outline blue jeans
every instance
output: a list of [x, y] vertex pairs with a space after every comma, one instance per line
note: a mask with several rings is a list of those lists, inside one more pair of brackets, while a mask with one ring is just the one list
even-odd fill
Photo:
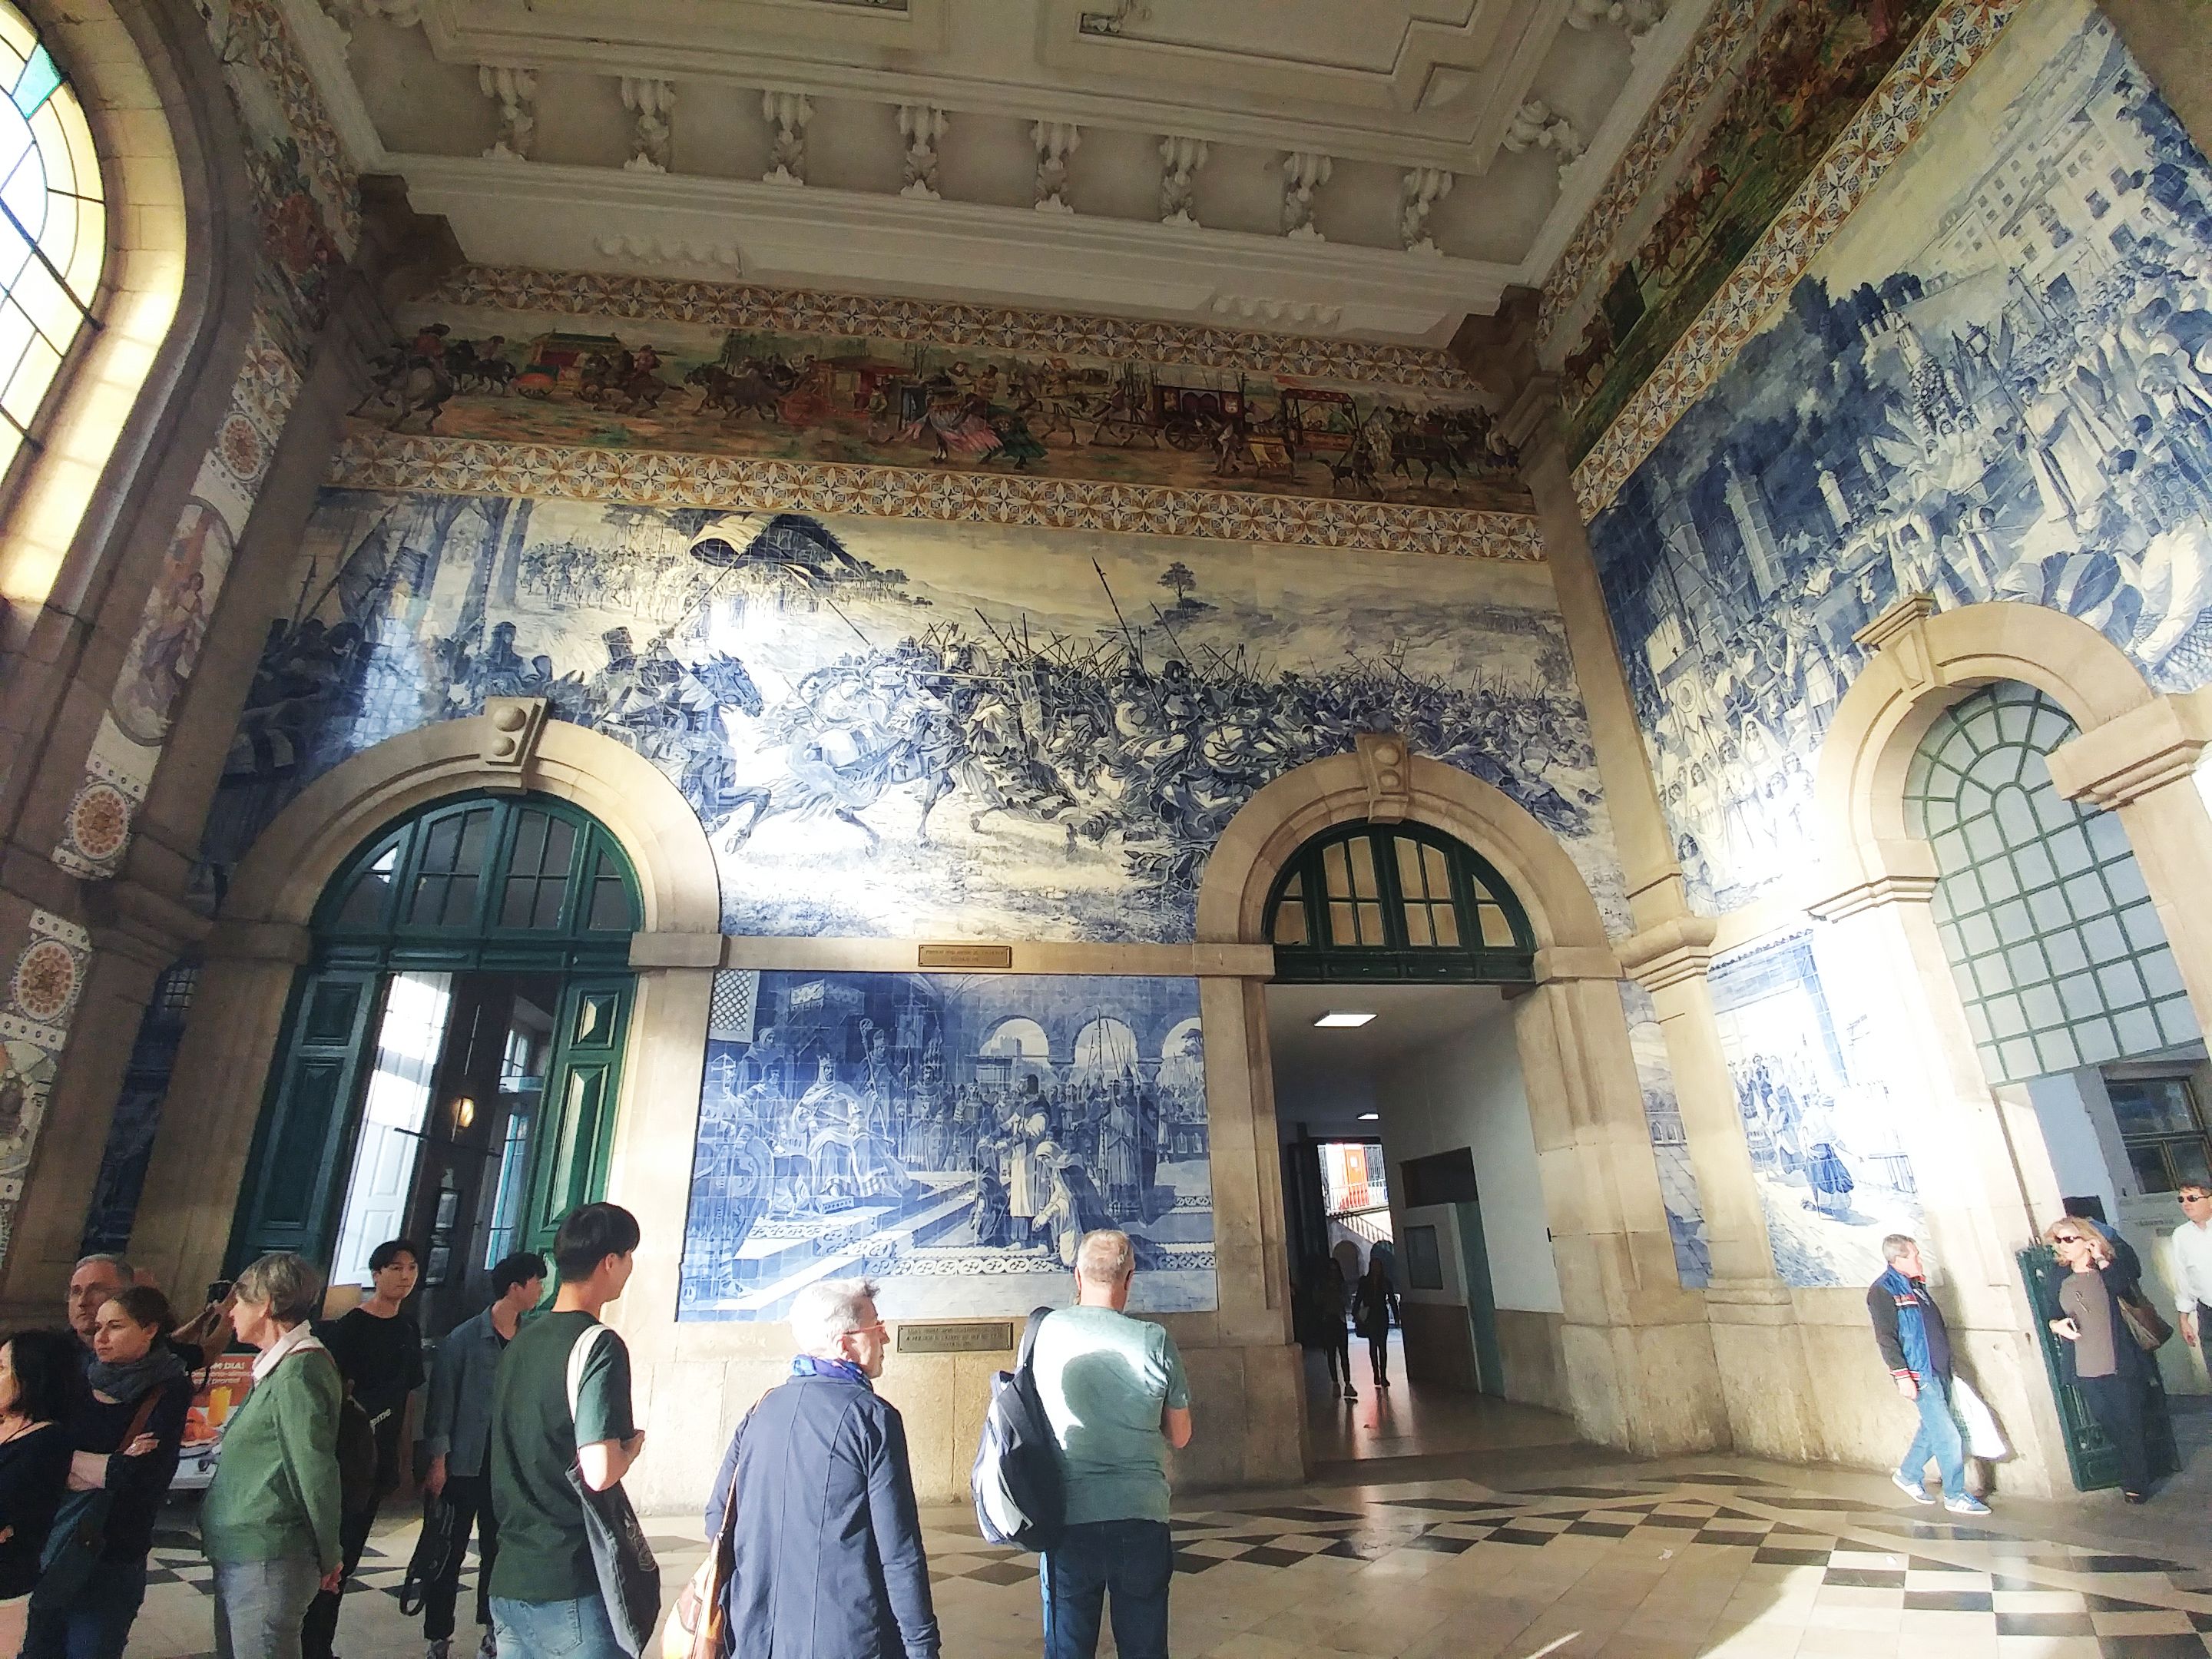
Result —
[[1938, 1466], [1944, 1497], [1948, 1500], [1968, 1496], [1965, 1482], [1965, 1450], [1959, 1426], [1952, 1413], [1945, 1383], [1939, 1376], [1916, 1375], [1919, 1428], [1899, 1467], [1899, 1474], [1909, 1483], [1918, 1486], [1923, 1482], [1926, 1464], [1932, 1457]]
[[1109, 1591], [1112, 1628], [1119, 1659], [1168, 1659], [1168, 1601], [1174, 1560], [1170, 1529], [1166, 1522], [1132, 1519], [1074, 1524], [1065, 1528], [1060, 1545], [1042, 1555], [1040, 1574], [1045, 1638], [1043, 1659], [1095, 1659], [1103, 1613]]
[[21, 1659], [122, 1659], [130, 1632], [144, 1599], [147, 1573], [144, 1558], [133, 1561], [100, 1561], [92, 1564], [75, 1594], [43, 1601], [33, 1595]]
[[215, 1645], [217, 1659], [300, 1659], [302, 1618], [319, 1591], [322, 1573], [314, 1557], [310, 1555], [242, 1562], [213, 1563]]
[[491, 1601], [492, 1621], [501, 1659], [629, 1659], [616, 1638], [603, 1599], [596, 1593], [574, 1600], [535, 1603], [495, 1596]]

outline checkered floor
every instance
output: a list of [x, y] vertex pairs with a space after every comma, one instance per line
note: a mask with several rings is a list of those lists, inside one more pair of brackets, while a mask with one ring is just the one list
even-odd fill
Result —
[[[1447, 1656], [1601, 1655], [1623, 1659], [1695, 1659], [1696, 1656], [1895, 1655], [1903, 1659], [2204, 1659], [2212, 1644], [2212, 1539], [2193, 1561], [2026, 1536], [1999, 1515], [1972, 1525], [1869, 1496], [1880, 1478], [1827, 1474], [1824, 1491], [1715, 1468], [1647, 1473], [1631, 1465], [1568, 1484], [1446, 1482], [1310, 1490], [1245, 1504], [1193, 1507], [1176, 1516], [1176, 1652], [1241, 1659], [1340, 1653], [1447, 1659]], [[956, 1510], [934, 1510], [925, 1527], [949, 1656], [1003, 1659], [1036, 1652], [1035, 1558], [985, 1545]], [[348, 1603], [338, 1645], [348, 1659], [420, 1654], [419, 1627], [396, 1607], [414, 1526], [397, 1520], [380, 1531]], [[149, 1609], [170, 1638], [133, 1639], [131, 1659], [171, 1659], [203, 1650], [208, 1579], [188, 1530], [159, 1534]], [[698, 1559], [699, 1540], [667, 1521], [653, 1524], [671, 1595]], [[458, 1647], [473, 1645], [466, 1599]]]

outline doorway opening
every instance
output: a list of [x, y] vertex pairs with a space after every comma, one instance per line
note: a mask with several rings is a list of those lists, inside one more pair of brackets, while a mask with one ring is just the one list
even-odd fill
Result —
[[635, 877], [611, 834], [580, 810], [540, 796], [478, 794], [437, 803], [374, 834], [333, 878], [314, 914], [313, 958], [297, 979], [234, 1225], [230, 1272], [269, 1249], [292, 1249], [328, 1267], [334, 1292], [368, 1283], [368, 1255], [386, 1239], [410, 1238], [422, 1253], [417, 1316], [427, 1336], [440, 1336], [489, 1300], [490, 1267], [514, 1249], [544, 1250], [568, 1210], [604, 1193], [633, 981], [626, 960], [641, 913]]

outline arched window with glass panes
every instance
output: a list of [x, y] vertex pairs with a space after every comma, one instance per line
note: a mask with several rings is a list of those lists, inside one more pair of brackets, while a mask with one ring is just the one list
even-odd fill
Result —
[[82, 107], [38, 31], [15, 6], [0, 0], [0, 76], [9, 91], [0, 107], [0, 476], [24, 449], [40, 442], [41, 417], [58, 380], [82, 336], [93, 326], [107, 245], [106, 218], [99, 161]]
[[1363, 822], [1334, 827], [1301, 847], [1278, 876], [1266, 910], [1265, 933], [1275, 949], [1278, 979], [1304, 981], [1353, 980], [1531, 983], [1535, 942], [1524, 908], [1498, 872], [1478, 854], [1446, 834], [1413, 823], [1376, 824]]

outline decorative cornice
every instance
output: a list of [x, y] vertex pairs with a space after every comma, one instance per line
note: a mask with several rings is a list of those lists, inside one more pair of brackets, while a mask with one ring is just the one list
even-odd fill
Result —
[[1837, 923], [1875, 908], [1893, 904], [1927, 904], [1940, 878], [1936, 874], [1883, 872], [1806, 906], [1808, 912], [1817, 920]]
[[1584, 520], [1595, 518], [1685, 413], [1705, 394], [1785, 299], [1808, 265], [1942, 107], [2026, 0], [1945, 0], [1745, 258], [1578, 465], [1572, 481]]
[[1586, 295], [1594, 273], [1609, 272], [1618, 236], [1664, 165], [1693, 128], [1694, 118], [1753, 33], [1759, 0], [1722, 0], [1705, 18], [1545, 281], [1538, 322], [1539, 342], [1548, 345], [1563, 318]]
[[2104, 811], [2124, 807], [2158, 790], [2178, 784], [2192, 786], [2199, 762], [2212, 743], [2212, 701], [2208, 701], [2207, 690], [2161, 696], [2082, 733], [2050, 752], [2047, 760], [2052, 781], [2064, 797]]
[[722, 328], [1055, 354], [1066, 356], [1283, 374], [1310, 379], [1474, 395], [1478, 386], [1445, 350], [1432, 348], [1320, 338], [1184, 323], [685, 280], [469, 264], [445, 278], [431, 301], [516, 311], [668, 321]]
[[1664, 921], [1616, 943], [1615, 950], [1624, 970], [1653, 995], [1707, 973], [1718, 925], [1712, 918], [1686, 914]]
[[1572, 981], [1619, 981], [1622, 976], [1620, 963], [1612, 950], [1593, 945], [1543, 947], [1536, 952], [1533, 969], [1539, 985]]
[[1533, 515], [1350, 501], [893, 467], [548, 446], [371, 433], [349, 437], [334, 453], [327, 483], [344, 488], [565, 499], [668, 508], [696, 507], [994, 524], [1537, 562], [1545, 557], [1538, 521]]

